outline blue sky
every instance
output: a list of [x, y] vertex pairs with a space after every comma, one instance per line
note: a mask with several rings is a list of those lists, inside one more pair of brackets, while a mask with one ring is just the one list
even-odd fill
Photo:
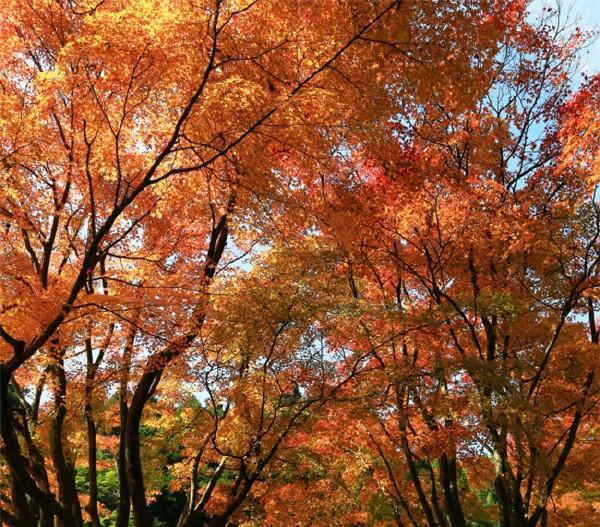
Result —
[[[581, 18], [581, 24], [582, 29], [599, 31], [600, 27], [600, 0], [573, 0], [574, 12]], [[600, 71], [600, 38], [597, 38], [591, 47], [585, 52], [584, 61], [589, 73]]]
[[[572, 5], [573, 10], [573, 14], [579, 18], [579, 26], [584, 30], [600, 30], [600, 0], [561, 0], [565, 6]], [[586, 50], [582, 58], [584, 63], [581, 67], [588, 73], [598, 72], [600, 69], [600, 38], [597, 38], [591, 47]], [[556, 0], [534, 0], [533, 5], [533, 13], [543, 5], [556, 6]]]

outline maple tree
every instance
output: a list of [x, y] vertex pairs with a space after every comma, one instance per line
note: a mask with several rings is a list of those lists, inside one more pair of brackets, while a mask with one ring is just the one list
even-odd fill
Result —
[[[354, 346], [377, 349], [373, 362], [381, 372], [363, 377], [357, 388], [365, 413], [359, 419], [364, 430], [357, 461], [377, 472], [373, 476], [393, 504], [394, 519], [400, 523], [463, 526], [475, 521], [502, 526], [563, 524], [562, 510], [549, 508], [550, 498], [564, 493], [588, 514], [596, 514], [597, 490], [591, 481], [561, 481], [570, 457], [595, 458], [597, 342], [595, 291], [598, 285], [597, 126], [597, 78], [568, 101], [570, 69], [581, 35], [577, 32], [565, 40], [562, 29], [543, 20], [538, 28], [521, 26], [500, 53], [501, 59], [487, 90], [475, 104], [463, 109], [450, 95], [444, 100], [434, 99], [430, 105], [419, 103], [398, 126], [400, 138], [412, 137], [407, 146], [381, 157], [377, 151], [357, 152], [349, 167], [360, 165], [355, 191], [346, 184], [334, 185], [323, 199], [324, 225], [345, 253], [353, 293], [366, 311], [357, 324]], [[351, 232], [344, 228], [349, 216], [360, 219]], [[341, 202], [349, 212], [340, 218], [336, 208]], [[421, 176], [417, 188], [409, 174]]]
[[536, 24], [529, 20], [523, 0], [369, 1], [180, 0], [173, 2], [3, 0], [0, 22], [2, 73], [0, 77], [2, 250], [0, 304], [2, 519], [9, 525], [69, 526], [99, 525], [335, 525], [522, 526], [583, 524], [598, 513], [597, 467], [584, 467], [597, 454], [598, 330], [596, 321], [600, 224], [597, 200], [599, 78], [589, 78], [575, 94], [571, 88], [577, 56], [588, 37], [564, 21], [562, 10], [547, 10]]

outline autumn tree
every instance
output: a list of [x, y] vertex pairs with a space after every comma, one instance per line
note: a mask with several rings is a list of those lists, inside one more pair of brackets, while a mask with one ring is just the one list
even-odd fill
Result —
[[351, 338], [353, 349], [377, 348], [373, 363], [380, 371], [361, 378], [356, 388], [364, 431], [360, 446], [372, 456], [355, 460], [372, 467], [376, 478], [384, 477], [397, 524], [466, 526], [471, 522], [508, 526], [562, 525], [561, 511], [548, 507], [551, 499], [568, 493], [585, 511], [585, 501], [596, 497], [593, 485], [574, 498], [573, 488], [582, 482], [568, 464], [594, 454], [593, 440], [597, 424], [597, 332], [595, 292], [598, 286], [597, 121], [597, 79], [592, 79], [576, 95], [570, 95], [576, 55], [585, 37], [561, 18], [562, 12], [549, 10], [535, 26], [522, 19], [487, 71], [487, 88], [470, 99], [461, 93], [431, 94], [430, 100], [406, 101], [405, 114], [394, 124], [399, 139], [385, 151], [366, 148], [352, 151], [321, 198], [322, 229], [347, 256], [346, 273], [357, 301], [365, 307]]
[[[2, 501], [3, 520], [12, 525], [100, 526], [106, 519], [118, 526], [179, 525], [275, 524], [286, 521], [277, 506], [294, 489], [315, 490], [302, 473], [320, 455], [319, 485], [335, 488], [348, 524], [390, 520], [399, 524], [463, 526], [475, 516], [507, 526], [542, 525], [553, 518], [547, 506], [574, 460], [588, 452], [580, 438], [594, 436], [598, 214], [595, 190], [597, 166], [597, 80], [570, 97], [569, 77], [584, 36], [562, 24], [558, 13], [548, 12], [539, 26], [529, 24], [524, 0], [324, 1], [223, 0], [165, 2], [6, 0], [0, 20], [2, 71], [0, 78], [2, 214], [0, 314]], [[334, 438], [347, 469], [324, 457], [323, 445]], [[336, 412], [358, 431], [345, 437], [336, 436]], [[354, 511], [366, 498], [379, 504], [370, 516]], [[293, 521], [314, 522], [308, 504], [295, 503], [304, 509]], [[480, 511], [482, 492], [499, 504]], [[365, 487], [349, 493], [353, 478], [364, 479]], [[349, 452], [344, 442], [351, 438], [360, 446]], [[487, 475], [476, 482], [477, 467]]]

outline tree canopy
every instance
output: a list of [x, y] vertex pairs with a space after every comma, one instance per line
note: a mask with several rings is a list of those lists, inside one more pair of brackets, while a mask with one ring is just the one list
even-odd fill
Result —
[[0, 501], [2, 522], [10, 526], [65, 527], [325, 526], [500, 527], [588, 526], [600, 522], [599, 358], [600, 256], [600, 75], [578, 77], [578, 58], [592, 36], [579, 29], [560, 4], [532, 16], [527, 0], [171, 0], [0, 0], [0, 285]]

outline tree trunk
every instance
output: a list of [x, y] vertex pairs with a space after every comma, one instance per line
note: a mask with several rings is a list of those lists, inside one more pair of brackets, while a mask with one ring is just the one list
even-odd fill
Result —
[[[32, 510], [39, 509], [42, 513], [42, 518], [47, 518], [52, 514], [64, 519], [68, 518], [67, 512], [56, 500], [51, 492], [40, 489], [27, 470], [28, 464], [21, 454], [20, 446], [12, 419], [13, 410], [8, 388], [12, 373], [5, 370], [0, 373], [0, 433], [4, 444], [2, 455], [8, 464], [13, 484], [12, 489], [15, 493], [16, 503], [16, 519], [24, 525], [32, 525]], [[23, 500], [23, 493], [28, 496], [26, 509]]]
[[152, 521], [147, 506], [140, 450], [140, 441], [139, 430], [141, 418], [146, 401], [151, 395], [155, 384], [160, 377], [159, 372], [147, 371], [142, 375], [134, 394], [127, 415], [125, 435], [127, 476], [135, 524], [138, 527], [152, 526]]
[[83, 525], [83, 519], [75, 483], [75, 472], [73, 462], [67, 458], [64, 450], [63, 433], [63, 426], [67, 411], [66, 405], [67, 385], [63, 359], [63, 351], [60, 350], [52, 367], [52, 371], [56, 379], [56, 383], [54, 400], [55, 406], [55, 414], [52, 420], [49, 435], [50, 451], [55, 469], [59, 491], [59, 501], [66, 510], [68, 515], [59, 522], [66, 527], [79, 527]]
[[91, 336], [88, 336], [85, 342], [87, 361], [86, 381], [85, 386], [85, 401], [84, 412], [87, 428], [88, 468], [89, 500], [87, 510], [90, 516], [91, 527], [99, 527], [100, 523], [98, 511], [97, 463], [97, 439], [96, 426], [93, 413], [93, 393], [95, 377], [100, 358], [96, 363], [93, 359]]
[[119, 386], [119, 404], [120, 426], [119, 438], [118, 459], [119, 495], [119, 503], [117, 513], [116, 527], [128, 527], [130, 514], [131, 502], [127, 473], [126, 450], [126, 435], [128, 412], [128, 406], [127, 391], [129, 380], [129, 372], [136, 332], [135, 326], [132, 326], [123, 353], [121, 364], [121, 370]]
[[444, 497], [444, 504], [448, 518], [452, 527], [466, 527], [466, 523], [459, 496], [457, 487], [456, 464], [455, 458], [449, 458], [447, 454], [443, 454], [439, 459], [440, 465], [440, 476]]

